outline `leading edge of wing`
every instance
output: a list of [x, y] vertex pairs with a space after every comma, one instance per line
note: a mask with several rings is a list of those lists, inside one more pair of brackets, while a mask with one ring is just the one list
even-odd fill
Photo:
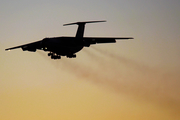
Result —
[[131, 37], [84, 37], [83, 39], [87, 42], [91, 44], [100, 43], [115, 43], [117, 38], [117, 41], [119, 39], [124, 40], [131, 39], [135, 39]]
[[5, 51], [11, 51], [9, 50], [20, 48], [24, 46], [25, 45], [21, 45], [19, 46], [13, 47], [5, 49]]
[[89, 39], [135, 39], [132, 37], [84, 37], [82, 38]]
[[42, 41], [37, 41], [35, 42], [34, 42], [22, 45], [9, 48], [5, 49], [5, 51], [9, 51], [13, 49], [21, 48], [25, 46], [32, 45], [34, 44], [35, 45], [41, 42]]

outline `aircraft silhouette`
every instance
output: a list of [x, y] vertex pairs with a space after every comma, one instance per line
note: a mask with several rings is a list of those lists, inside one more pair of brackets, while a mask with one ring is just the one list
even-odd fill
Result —
[[83, 49], [83, 47], [88, 47], [92, 44], [107, 43], [115, 43], [116, 41], [116, 39], [134, 39], [131, 37], [122, 37], [118, 38], [108, 37], [83, 37], [84, 34], [85, 24], [88, 23], [107, 22], [105, 21], [88, 21], [84, 22], [78, 22], [66, 24], [64, 24], [64, 26], [77, 24], [78, 26], [77, 32], [75, 37], [63, 37], [65, 36], [59, 37], [45, 38], [42, 40], [35, 42], [14, 47], [6, 49], [4, 50], [8, 50], [8, 51], [13, 49], [22, 48], [23, 51], [27, 51], [34, 52], [38, 49], [40, 50], [49, 51], [48, 56], [51, 56], [51, 59], [59, 59], [62, 57], [60, 56], [65, 56], [69, 58], [75, 58], [76, 56], [75, 52], [76, 53]]

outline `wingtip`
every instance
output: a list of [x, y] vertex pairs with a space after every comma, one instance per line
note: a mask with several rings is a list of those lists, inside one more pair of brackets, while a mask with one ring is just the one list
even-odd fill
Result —
[[9, 49], [5, 49], [5, 51], [12, 51]]

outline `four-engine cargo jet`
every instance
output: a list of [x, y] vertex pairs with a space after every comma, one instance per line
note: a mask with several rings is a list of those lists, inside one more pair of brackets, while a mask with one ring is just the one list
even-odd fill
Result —
[[110, 37], [83, 37], [84, 33], [85, 25], [87, 23], [106, 22], [107, 21], [88, 21], [84, 22], [78, 22], [74, 23], [64, 24], [64, 26], [68, 25], [72, 25], [77, 24], [78, 26], [77, 32], [75, 37], [67, 37], [61, 36], [63, 37], [43, 38], [45, 39], [35, 42], [18, 46], [6, 49], [4, 50], [10, 50], [18, 48], [22, 48], [23, 51], [27, 51], [34, 52], [38, 49], [40, 50], [49, 51], [48, 56], [51, 56], [51, 59], [59, 59], [62, 57], [60, 56], [65, 56], [69, 58], [75, 58], [76, 56], [75, 52], [76, 53], [79, 52], [84, 47], [88, 47], [92, 44], [107, 43], [115, 43], [116, 41], [116, 39], [134, 39], [130, 37], [120, 37], [116, 38]]

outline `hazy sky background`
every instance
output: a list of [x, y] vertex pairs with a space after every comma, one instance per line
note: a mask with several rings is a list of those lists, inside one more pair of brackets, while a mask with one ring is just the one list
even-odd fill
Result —
[[[66, 120], [110, 120], [172, 120], [176, 120], [180, 119], [180, 44], [180, 12], [180, 0], [153, 0], [149, 1], [139, 0], [113, 0], [109, 1], [105, 0], [91, 0], [87, 1], [79, 0], [74, 1], [70, 0], [18, 0], [14, 1], [0, 0], [0, 59], [0, 119], [5, 120], [57, 120], [61, 119]], [[3, 49], [32, 42], [43, 39], [44, 37], [67, 36], [75, 36], [77, 28], [77, 26], [70, 26], [64, 27], [63, 24], [67, 23], [88, 20], [107, 20], [107, 23], [86, 24], [85, 36], [128, 37], [134, 37], [134, 40], [119, 41], [115, 44], [109, 44], [93, 45], [89, 48], [85, 48], [77, 54], [77, 59], [68, 59], [64, 57], [60, 60], [52, 60], [48, 57], [46, 52], [38, 51], [36, 53], [24, 52], [20, 49], [15, 50], [8, 52]]]

